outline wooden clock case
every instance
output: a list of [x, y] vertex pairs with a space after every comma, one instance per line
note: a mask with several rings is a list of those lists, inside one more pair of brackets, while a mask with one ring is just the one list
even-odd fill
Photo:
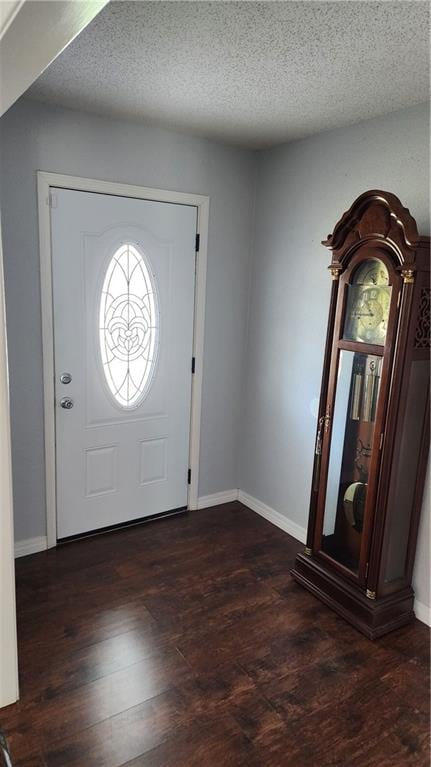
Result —
[[[294, 578], [368, 637], [374, 639], [412, 620], [414, 595], [411, 583], [429, 447], [430, 253], [430, 238], [419, 236], [415, 220], [394, 194], [378, 190], [363, 193], [344, 214], [327, 240], [322, 242], [332, 253], [331, 269], [332, 285], [318, 420], [317, 445], [313, 474], [306, 548], [296, 559], [292, 574]], [[340, 355], [343, 350], [370, 355], [377, 354], [382, 358], [378, 397], [369, 452], [367, 492], [360, 537], [351, 527], [345, 535], [343, 556], [332, 556], [323, 532], [334, 411]], [[363, 341], [345, 340], [345, 320], [348, 286], [357, 267], [366, 259], [377, 259], [385, 264], [388, 271], [391, 294], [385, 342], [380, 347]], [[333, 537], [338, 548], [347, 521], [339, 519]], [[356, 546], [357, 566], [350, 567], [347, 560], [349, 547]]]

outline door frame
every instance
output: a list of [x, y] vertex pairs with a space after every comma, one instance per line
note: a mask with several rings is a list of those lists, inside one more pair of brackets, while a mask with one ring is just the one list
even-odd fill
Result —
[[199, 251], [196, 261], [194, 318], [192, 355], [195, 359], [195, 369], [192, 378], [189, 459], [191, 478], [188, 488], [188, 508], [194, 510], [198, 508], [199, 466], [204, 340], [204, 332], [209, 210], [209, 197], [207, 196], [72, 176], [42, 171], [37, 171], [39, 234], [42, 334], [44, 398], [44, 421], [47, 549], [57, 545], [56, 451], [55, 397], [54, 384], [54, 339], [51, 226], [51, 188], [59, 188], [192, 206], [197, 208], [197, 232], [200, 236]]
[[16, 601], [14, 555], [13, 506], [10, 411], [7, 338], [1, 224], [0, 220], [0, 413], [0, 527], [2, 532], [0, 539], [0, 613], [1, 617], [0, 636], [0, 709], [17, 701], [19, 697], [17, 641], [16, 620]]

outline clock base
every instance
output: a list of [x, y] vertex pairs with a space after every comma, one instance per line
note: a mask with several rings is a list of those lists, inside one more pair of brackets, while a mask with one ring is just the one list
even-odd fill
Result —
[[317, 559], [303, 554], [298, 554], [291, 574], [294, 579], [317, 597], [372, 641], [412, 621], [415, 617], [413, 609], [414, 593], [411, 587], [406, 588], [396, 593], [375, 599], [370, 599], [356, 587], [325, 568]]

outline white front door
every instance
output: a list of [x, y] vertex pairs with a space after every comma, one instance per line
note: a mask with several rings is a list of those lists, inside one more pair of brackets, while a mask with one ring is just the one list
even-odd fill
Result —
[[53, 189], [51, 216], [56, 411], [57, 531], [58, 539], [186, 507], [190, 422], [195, 265], [196, 207], [63, 189]]

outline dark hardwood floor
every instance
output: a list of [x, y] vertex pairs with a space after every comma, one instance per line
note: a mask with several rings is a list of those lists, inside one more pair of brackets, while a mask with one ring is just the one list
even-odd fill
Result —
[[0, 711], [0, 724], [6, 732], [16, 767], [179, 767], [381, 767], [429, 764], [429, 630], [418, 621], [372, 644], [293, 581], [288, 573], [300, 544], [238, 503], [231, 504], [85, 540], [17, 560], [17, 593], [21, 702]]

